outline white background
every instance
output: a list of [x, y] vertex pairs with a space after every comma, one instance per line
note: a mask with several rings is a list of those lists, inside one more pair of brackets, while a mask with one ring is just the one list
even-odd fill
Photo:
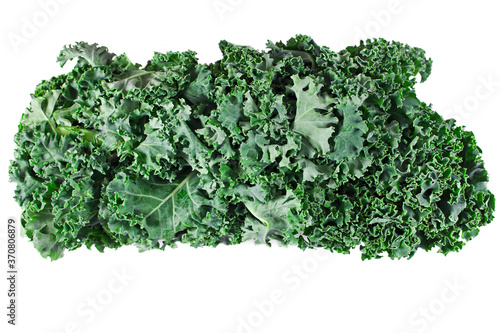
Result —
[[[7, 284], [4, 277], [0, 286], [0, 331], [17, 332], [168, 332], [395, 332], [499, 332], [500, 294], [498, 260], [499, 227], [495, 220], [459, 252], [444, 256], [435, 252], [418, 252], [411, 261], [383, 259], [361, 262], [359, 250], [349, 255], [247, 244], [238, 246], [198, 249], [186, 247], [140, 253], [132, 246], [103, 254], [85, 249], [67, 253], [63, 259], [53, 262], [41, 258], [26, 238], [19, 239], [18, 327], [6, 325]], [[8, 183], [7, 171], [9, 160], [13, 158], [13, 134], [37, 82], [67, 71], [54, 62], [63, 45], [82, 40], [108, 46], [112, 53], [125, 53], [135, 62], [145, 64], [154, 52], [195, 50], [201, 62], [213, 62], [219, 58], [218, 41], [222, 39], [263, 49], [267, 40], [286, 40], [298, 33], [310, 35], [319, 43], [337, 51], [348, 45], [355, 45], [360, 38], [383, 37], [423, 48], [434, 61], [433, 72], [428, 81], [418, 86], [417, 93], [420, 98], [475, 133], [490, 175], [490, 189], [500, 196], [498, 148], [500, 89], [499, 47], [498, 36], [500, 26], [494, 1], [388, 1], [284, 1], [258, 0], [156, 1], [41, 1], [2, 1], [0, 8], [2, 70], [0, 80], [1, 112], [1, 222], [0, 272], [6, 272], [5, 222], [9, 216], [19, 217], [20, 211], [13, 199], [14, 184]]]

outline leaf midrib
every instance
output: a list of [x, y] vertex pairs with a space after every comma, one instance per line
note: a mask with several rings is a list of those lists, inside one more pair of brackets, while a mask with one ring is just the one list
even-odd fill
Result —
[[171, 193], [166, 197], [148, 214], [143, 218], [146, 219], [150, 216], [157, 210], [162, 206], [180, 190], [190, 179], [193, 176], [194, 172], [191, 172]]

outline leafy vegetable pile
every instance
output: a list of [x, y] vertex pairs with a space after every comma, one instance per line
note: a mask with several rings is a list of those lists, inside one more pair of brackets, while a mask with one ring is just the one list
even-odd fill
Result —
[[381, 39], [369, 40], [337, 53], [316, 44], [309, 36], [298, 35], [285, 43], [268, 43], [266, 52], [221, 41], [222, 59], [212, 64], [199, 64], [193, 51], [158, 53], [143, 67], [130, 61], [125, 55], [116, 56], [103, 47], [82, 42], [62, 49], [57, 61], [63, 66], [70, 59], [77, 59], [71, 72], [39, 83], [15, 137], [17, 147], [10, 169], [11, 180], [18, 184], [15, 197], [23, 209], [21, 224], [41, 255], [56, 260], [67, 250], [94, 245], [99, 251], [134, 243], [142, 250], [172, 246], [179, 242], [200, 246], [235, 244], [248, 240], [268, 244], [272, 241], [305, 249], [319, 247], [345, 254], [359, 245], [363, 259], [378, 258], [386, 252], [390, 258], [412, 257], [419, 247], [428, 250], [436, 246], [443, 254], [458, 250], [493, 219], [494, 197], [486, 188], [488, 177], [473, 134], [455, 125], [454, 120], [446, 120], [415, 96], [416, 77], [425, 82], [431, 71], [431, 61], [421, 49]]

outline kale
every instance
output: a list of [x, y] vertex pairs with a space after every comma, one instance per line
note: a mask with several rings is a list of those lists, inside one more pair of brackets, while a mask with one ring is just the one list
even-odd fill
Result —
[[411, 258], [420, 247], [427, 251], [435, 247], [443, 254], [459, 250], [493, 219], [494, 196], [487, 188], [488, 176], [473, 134], [449, 119], [444, 119], [416, 96], [414, 86], [428, 78], [432, 64], [422, 49], [382, 39], [367, 40], [338, 52], [317, 45], [309, 36], [299, 35], [285, 42], [268, 42], [266, 52], [221, 41], [222, 59], [212, 64], [199, 64], [193, 51], [156, 53], [146, 66], [132, 63], [125, 55], [115, 55], [102, 46], [81, 42], [64, 48], [57, 59], [61, 65], [76, 58], [75, 67], [67, 74], [40, 82], [32, 96], [32, 102], [22, 117], [15, 139], [17, 146], [9, 171], [11, 180], [17, 183], [15, 198], [22, 208], [21, 224], [41, 256], [59, 259], [66, 250], [73, 250], [83, 245], [101, 250], [134, 244], [142, 250], [175, 247], [180, 241], [196, 247], [239, 243], [249, 240], [265, 244], [295, 245], [302, 249], [319, 247], [344, 254], [359, 246], [364, 259], [379, 258], [385, 253], [391, 258]]

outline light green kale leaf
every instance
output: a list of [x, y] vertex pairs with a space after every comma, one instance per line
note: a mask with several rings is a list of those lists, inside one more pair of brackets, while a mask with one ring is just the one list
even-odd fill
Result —
[[24, 116], [22, 121], [25, 125], [32, 126], [37, 125], [44, 122], [48, 123], [50, 131], [57, 134], [57, 126], [54, 120], [53, 115], [57, 100], [59, 98], [61, 91], [59, 90], [52, 90], [54, 91], [49, 91], [42, 97], [37, 97], [32, 99], [30, 107], [27, 111], [28, 111]]
[[99, 46], [95, 43], [93, 44], [89, 44], [85, 42], [79, 42], [74, 45], [66, 46], [61, 51], [57, 59], [62, 68], [68, 60], [72, 60], [74, 58], [78, 58], [80, 64], [89, 64], [92, 66], [105, 66], [110, 64], [115, 54], [108, 52], [107, 47]]
[[286, 195], [277, 197], [264, 203], [256, 199], [252, 200], [245, 200], [244, 203], [250, 214], [249, 218], [245, 222], [245, 227], [246, 231], [243, 237], [244, 240], [253, 239], [258, 243], [268, 243], [271, 238], [279, 240], [286, 236], [291, 229], [289, 215], [293, 213], [292, 209], [300, 209], [300, 203], [292, 192], [288, 191]]
[[336, 106], [342, 121], [339, 131], [334, 140], [334, 148], [331, 157], [334, 161], [339, 161], [343, 159], [349, 160], [354, 157], [357, 156], [363, 147], [364, 139], [363, 135], [368, 131], [368, 127], [363, 119], [359, 108], [363, 102], [364, 98], [354, 97], [349, 97], [344, 99]]
[[292, 75], [294, 85], [290, 88], [295, 94], [297, 99], [296, 106], [296, 113], [293, 128], [293, 130], [308, 139], [312, 146], [324, 155], [330, 151], [329, 140], [336, 129], [332, 126], [338, 123], [338, 118], [332, 114], [330, 106], [334, 101], [333, 98], [321, 93], [322, 84], [317, 82], [311, 77], [307, 77], [302, 79], [297, 75]]
[[181, 176], [174, 182], [163, 180], [157, 177], [152, 177], [148, 180], [141, 177], [130, 176], [120, 171], [106, 188], [106, 194], [109, 199], [109, 209], [111, 213], [108, 224], [109, 229], [119, 234], [128, 236], [134, 241], [141, 243], [148, 240], [152, 241], [151, 246], [158, 247], [160, 241], [170, 244], [179, 239], [179, 235], [189, 227], [195, 225], [194, 221], [199, 221], [205, 206], [210, 203], [199, 192], [199, 178], [196, 172], [190, 172]]

